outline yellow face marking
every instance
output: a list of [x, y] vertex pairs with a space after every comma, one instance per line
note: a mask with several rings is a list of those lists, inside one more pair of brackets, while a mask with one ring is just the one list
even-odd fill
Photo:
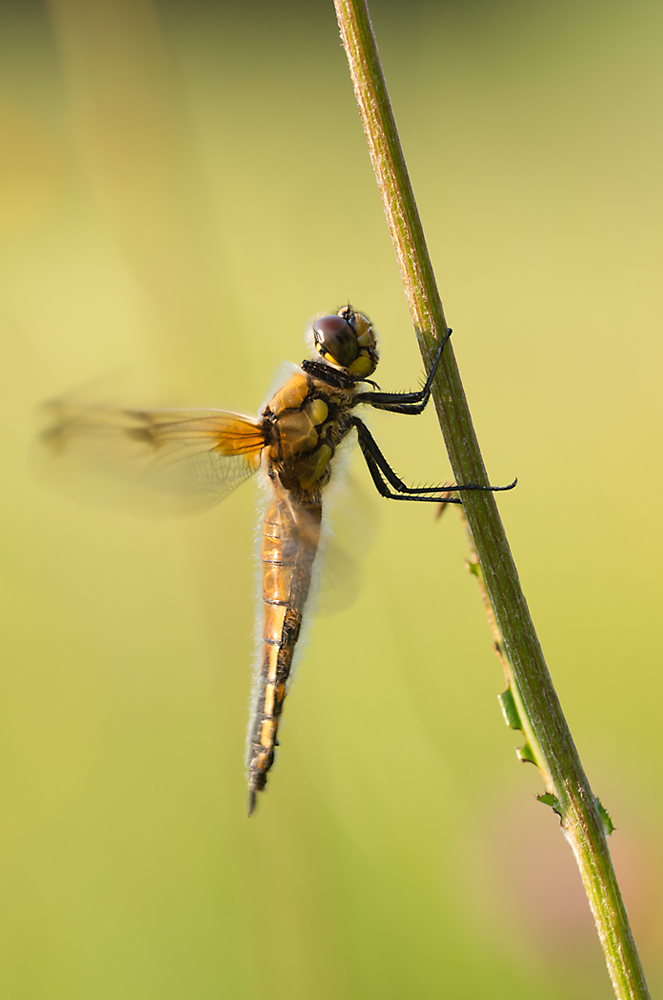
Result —
[[362, 347], [369, 345], [364, 342], [364, 338], [368, 337], [370, 346], [376, 347], [376, 340], [372, 325], [368, 319], [360, 313], [354, 312], [354, 326], [358, 341]]
[[367, 355], [364, 356], [360, 355], [350, 366], [348, 370], [351, 375], [361, 378], [366, 377], [371, 374], [375, 369], [375, 365]]

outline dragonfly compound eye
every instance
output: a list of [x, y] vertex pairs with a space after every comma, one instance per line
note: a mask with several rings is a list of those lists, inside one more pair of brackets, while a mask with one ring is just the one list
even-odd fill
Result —
[[341, 367], [348, 368], [357, 357], [359, 350], [356, 332], [345, 317], [331, 314], [316, 320], [313, 326], [313, 333], [317, 350], [325, 359]]

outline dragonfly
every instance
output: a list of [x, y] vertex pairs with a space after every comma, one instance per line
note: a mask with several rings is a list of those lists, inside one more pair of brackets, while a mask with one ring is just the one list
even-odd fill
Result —
[[219, 502], [244, 481], [261, 471], [266, 491], [260, 558], [262, 575], [262, 624], [247, 743], [248, 815], [252, 813], [275, 759], [279, 724], [292, 673], [293, 661], [310, 593], [314, 564], [321, 542], [324, 495], [332, 477], [335, 456], [342, 442], [354, 431], [373, 483], [382, 497], [401, 502], [461, 503], [458, 492], [510, 490], [516, 483], [498, 487], [476, 484], [409, 487], [396, 475], [358, 411], [363, 406], [406, 415], [422, 414], [430, 399], [434, 376], [452, 330], [446, 330], [421, 390], [410, 392], [383, 392], [371, 378], [379, 362], [377, 333], [369, 318], [348, 305], [331, 314], [318, 315], [309, 330], [313, 358], [304, 360], [254, 417], [221, 410], [122, 409], [57, 400], [48, 405], [53, 423], [40, 438], [51, 459], [98, 471], [126, 487], [133, 506], [155, 507], [159, 500], [166, 513], [207, 508]]

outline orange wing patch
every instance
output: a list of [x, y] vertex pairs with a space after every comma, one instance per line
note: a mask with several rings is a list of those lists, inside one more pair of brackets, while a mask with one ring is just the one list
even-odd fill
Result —
[[55, 484], [103, 506], [115, 506], [147, 514], [168, 515], [202, 510], [215, 505], [258, 469], [265, 441], [260, 424], [254, 418], [218, 410], [165, 410], [143, 411], [81, 406], [65, 400], [47, 405], [54, 422], [40, 437], [41, 465]]

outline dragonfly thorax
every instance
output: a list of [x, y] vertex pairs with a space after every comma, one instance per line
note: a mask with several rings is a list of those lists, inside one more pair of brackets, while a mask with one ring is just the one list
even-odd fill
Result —
[[299, 368], [264, 407], [261, 415], [264, 438], [267, 445], [267, 463], [270, 476], [277, 477], [285, 488], [300, 498], [318, 493], [326, 484], [330, 476], [330, 463], [336, 448], [351, 428], [351, 413], [357, 389], [352, 385], [346, 388], [333, 385]]
[[315, 348], [325, 363], [348, 374], [352, 378], [359, 380], [368, 378], [374, 371], [378, 362], [377, 339], [370, 320], [362, 314], [353, 311], [350, 306], [346, 306], [336, 314], [325, 315], [315, 320], [312, 331]]

